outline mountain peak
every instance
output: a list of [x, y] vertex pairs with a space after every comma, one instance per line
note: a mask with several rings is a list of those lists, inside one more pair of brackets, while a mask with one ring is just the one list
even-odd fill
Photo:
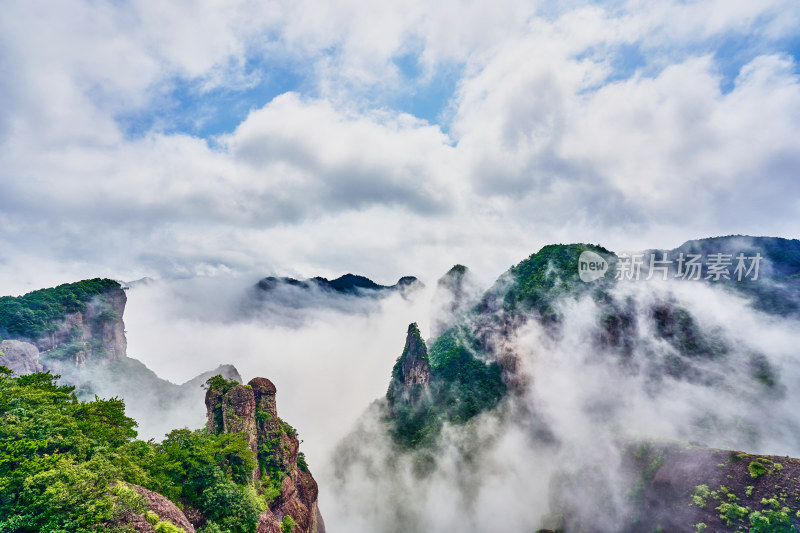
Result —
[[392, 406], [398, 401], [413, 404], [427, 387], [431, 377], [429, 359], [426, 345], [416, 323], [411, 323], [408, 328], [405, 345], [402, 353], [394, 365], [392, 373], [392, 381], [387, 392], [387, 398]]

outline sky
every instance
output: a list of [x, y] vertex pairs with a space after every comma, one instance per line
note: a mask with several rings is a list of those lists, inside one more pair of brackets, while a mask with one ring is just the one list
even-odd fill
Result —
[[733, 234], [796, 237], [800, 221], [800, 7], [796, 0], [614, 1], [385, 1], [189, 1], [5, 0], [0, 29], [0, 294], [19, 294], [42, 287], [99, 276], [123, 280], [257, 275], [334, 276], [353, 271], [387, 284], [406, 274], [431, 282], [457, 262], [468, 266], [488, 281], [549, 242], [600, 243], [611, 249], [671, 248], [693, 238]]

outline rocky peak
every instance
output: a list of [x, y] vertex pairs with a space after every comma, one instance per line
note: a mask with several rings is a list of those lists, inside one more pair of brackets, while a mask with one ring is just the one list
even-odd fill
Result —
[[[0, 336], [32, 344], [41, 355], [41, 362], [45, 369], [63, 374], [63, 367], [82, 367], [87, 361], [119, 361], [126, 357], [127, 342], [122, 318], [127, 300], [126, 294], [120, 284], [112, 280], [98, 278], [35, 291], [18, 297], [0, 297]], [[31, 365], [19, 367], [19, 373], [29, 373]]]
[[82, 311], [75, 311], [67, 314], [62, 321], [52, 324], [50, 332], [32, 340], [40, 351], [52, 358], [63, 359], [66, 354], [75, 364], [79, 365], [90, 359], [116, 361], [126, 357], [127, 345], [124, 323], [122, 319], [127, 301], [127, 297], [121, 287], [112, 287], [89, 300]]
[[266, 378], [254, 378], [245, 386], [217, 375], [209, 379], [205, 402], [207, 409], [208, 431], [213, 434], [243, 432], [257, 458], [257, 465], [253, 473], [253, 480], [260, 480], [260, 486], [280, 485], [280, 495], [271, 502], [267, 511], [261, 516], [258, 532], [281, 531], [281, 523], [288, 514], [295, 524], [293, 533], [325, 533], [324, 525], [317, 505], [318, 487], [299, 451], [299, 441], [296, 430], [278, 417], [276, 402], [276, 386]]
[[222, 404], [223, 431], [226, 433], [236, 433], [241, 432], [245, 434], [252, 450], [255, 454], [257, 450], [256, 440], [257, 440], [255, 419], [256, 407], [254, 395], [252, 390], [249, 386], [241, 385], [235, 385], [223, 395]]
[[413, 385], [426, 385], [430, 380], [430, 369], [427, 348], [416, 323], [409, 324], [406, 341], [406, 343], [400, 359], [400, 378], [406, 387], [410, 387]]
[[389, 402], [391, 412], [394, 413], [397, 402], [414, 405], [427, 389], [431, 375], [427, 348], [416, 323], [411, 323], [408, 328], [406, 341], [403, 352], [394, 365], [392, 373], [392, 378], [386, 397]]

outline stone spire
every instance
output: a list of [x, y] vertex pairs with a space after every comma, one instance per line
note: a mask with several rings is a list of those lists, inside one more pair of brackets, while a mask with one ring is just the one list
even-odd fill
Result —
[[416, 323], [411, 323], [408, 328], [406, 343], [402, 354], [400, 360], [401, 379], [406, 387], [410, 387], [413, 385], [426, 385], [430, 380], [430, 368], [426, 345], [424, 341], [421, 337], [420, 332]]
[[392, 380], [386, 395], [391, 411], [394, 415], [397, 402], [414, 405], [427, 389], [431, 377], [429, 360], [425, 343], [421, 336], [419, 329], [416, 323], [409, 324], [404, 350], [397, 360], [392, 371]]

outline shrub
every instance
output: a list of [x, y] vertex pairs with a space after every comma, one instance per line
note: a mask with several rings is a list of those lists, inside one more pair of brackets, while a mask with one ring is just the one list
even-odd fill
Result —
[[308, 472], [309, 469], [303, 452], [299, 452], [297, 458], [297, 465], [300, 470], [304, 472]]
[[266, 508], [263, 499], [258, 496], [252, 487], [239, 486], [222, 476], [216, 475], [214, 483], [203, 492], [201, 500], [201, 510], [213, 521], [233, 533], [245, 533], [255, 531], [261, 514]]
[[766, 473], [766, 469], [764, 465], [758, 461], [754, 461], [749, 464], [748, 469], [752, 478], [757, 478]]
[[155, 533], [186, 533], [184, 529], [176, 526], [168, 521], [162, 521], [157, 523], [154, 527]]
[[700, 508], [705, 508], [707, 503], [705, 498], [708, 498], [710, 494], [710, 490], [708, 486], [703, 484], [696, 487], [692, 496], [692, 500], [695, 505]]
[[115, 497], [115, 516], [121, 516], [130, 513], [140, 514], [144, 513], [147, 507], [145, 498], [134, 489], [124, 484], [116, 484], [111, 488], [111, 492]]
[[280, 524], [281, 530], [282, 533], [292, 533], [293, 528], [296, 526], [296, 522], [292, 518], [290, 515], [286, 514]]
[[208, 521], [203, 527], [198, 530], [198, 533], [226, 533], [223, 529], [213, 521]]

